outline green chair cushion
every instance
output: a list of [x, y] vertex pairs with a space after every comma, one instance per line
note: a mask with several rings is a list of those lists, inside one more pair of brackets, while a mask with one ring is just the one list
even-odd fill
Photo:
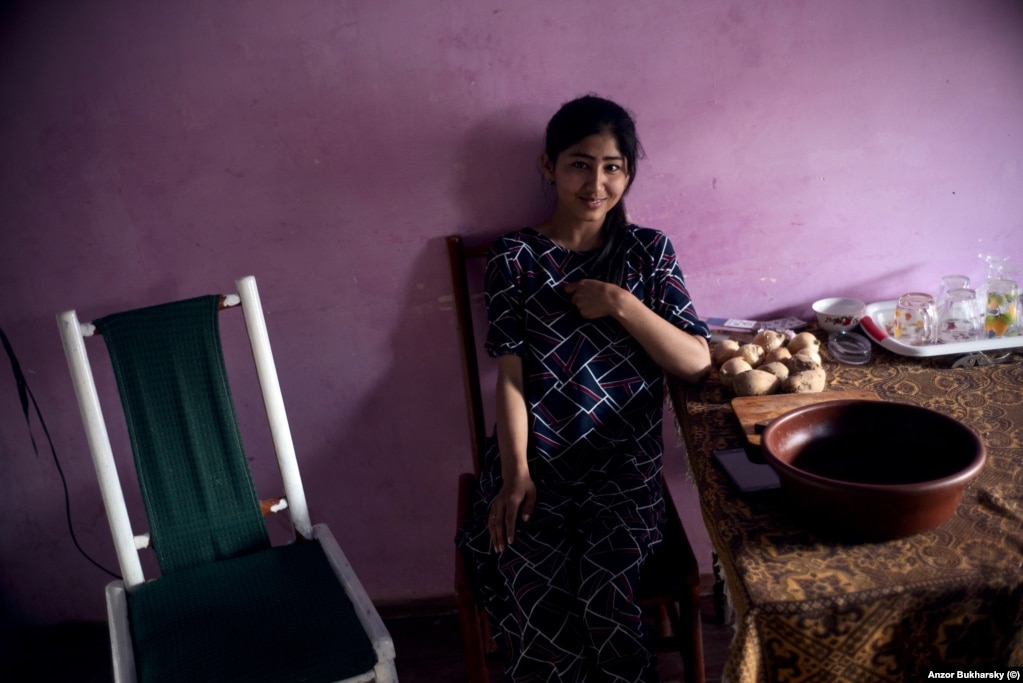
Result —
[[372, 645], [318, 542], [300, 542], [185, 570], [145, 583], [129, 596], [128, 605], [140, 683], [154, 683], [192, 681], [288, 683], [298, 681], [309, 683], [337, 681], [371, 670], [377, 658]]

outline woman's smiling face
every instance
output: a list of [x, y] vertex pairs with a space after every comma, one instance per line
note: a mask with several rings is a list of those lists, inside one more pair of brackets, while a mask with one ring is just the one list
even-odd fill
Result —
[[621, 200], [629, 185], [629, 173], [626, 160], [620, 151], [615, 136], [606, 132], [589, 136], [560, 152], [554, 164], [545, 154], [543, 161], [544, 172], [548, 179], [553, 181], [557, 192], [558, 202], [556, 213], [580, 223], [595, 223], [602, 225], [606, 214]]

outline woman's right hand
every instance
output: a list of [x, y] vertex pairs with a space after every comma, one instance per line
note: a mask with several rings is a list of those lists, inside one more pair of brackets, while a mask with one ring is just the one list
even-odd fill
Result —
[[506, 546], [513, 543], [517, 520], [528, 521], [534, 509], [537, 494], [535, 485], [528, 473], [505, 479], [500, 490], [492, 503], [489, 515], [488, 526], [494, 550], [500, 554]]

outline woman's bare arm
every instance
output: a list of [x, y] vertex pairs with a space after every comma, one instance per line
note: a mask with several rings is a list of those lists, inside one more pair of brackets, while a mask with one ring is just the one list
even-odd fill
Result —
[[529, 430], [528, 408], [525, 400], [522, 358], [512, 355], [503, 355], [498, 358], [498, 373], [496, 395], [498, 445], [500, 454], [503, 485], [493, 503], [488, 523], [493, 546], [497, 552], [502, 552], [507, 545], [513, 542], [517, 519], [527, 521], [533, 509], [536, 498], [536, 489], [528, 470], [527, 457]]
[[708, 342], [704, 337], [690, 334], [680, 329], [662, 317], [624, 288], [597, 280], [588, 279], [566, 285], [566, 291], [583, 317], [593, 319], [608, 316], [615, 318], [665, 371], [688, 382], [695, 383], [705, 378], [710, 371], [711, 361]]

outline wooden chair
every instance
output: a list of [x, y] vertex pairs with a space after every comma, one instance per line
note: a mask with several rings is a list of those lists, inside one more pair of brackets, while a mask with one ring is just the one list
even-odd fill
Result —
[[[106, 593], [115, 682], [119, 683], [200, 680], [223, 681], [395, 682], [394, 647], [390, 635], [328, 527], [311, 523], [255, 281], [249, 277], [238, 280], [238, 295], [211, 295], [108, 315], [90, 324], [80, 324], [73, 309], [57, 317], [123, 578], [107, 585]], [[241, 304], [285, 494], [264, 505], [258, 500], [234, 414], [220, 339], [219, 310]], [[134, 534], [84, 341], [96, 332], [104, 337], [121, 399], [150, 532]], [[265, 508], [288, 509], [295, 542], [272, 546], [262, 517]], [[160, 576], [145, 577], [138, 551], [148, 546], [155, 554]]]
[[[664, 490], [667, 513], [665, 537], [657, 552], [644, 568], [640, 597], [657, 651], [678, 651], [682, 659], [686, 681], [690, 683], [704, 683], [705, 677], [700, 606], [700, 578], [699, 567], [667, 485]], [[455, 235], [447, 237], [447, 243], [460, 343], [473, 463], [473, 471], [459, 476], [456, 529], [461, 527], [472, 507], [486, 436], [486, 428], [473, 304], [470, 268], [484, 261], [490, 247], [490, 242], [470, 246], [463, 243], [461, 236]], [[473, 563], [456, 549], [455, 568], [455, 590], [470, 683], [488, 683], [489, 677], [488, 665], [499, 663], [499, 649], [491, 637], [486, 614], [476, 600], [472, 587]]]

